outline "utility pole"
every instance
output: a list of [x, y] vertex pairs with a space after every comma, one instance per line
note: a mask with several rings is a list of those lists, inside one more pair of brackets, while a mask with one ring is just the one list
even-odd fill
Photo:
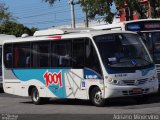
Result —
[[75, 17], [74, 4], [74, 0], [70, 0], [71, 13], [72, 26], [71, 24], [72, 28], [73, 28], [77, 27], [75, 25]]
[[85, 18], [85, 27], [89, 27], [88, 14], [88, 7], [87, 0], [86, 1], [86, 5]]
[[85, 12], [85, 27], [89, 27], [88, 14], [88, 7]]

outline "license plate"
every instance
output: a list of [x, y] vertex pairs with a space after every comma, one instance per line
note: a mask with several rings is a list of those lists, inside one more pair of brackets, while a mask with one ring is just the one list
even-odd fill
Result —
[[140, 88], [135, 88], [131, 91], [133, 91], [133, 93], [137, 93], [138, 94], [142, 93], [142, 89]]

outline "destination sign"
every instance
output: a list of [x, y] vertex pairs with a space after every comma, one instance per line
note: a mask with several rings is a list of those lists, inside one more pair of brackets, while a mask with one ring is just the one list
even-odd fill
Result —
[[143, 31], [156, 30], [160, 30], [160, 21], [138, 21], [140, 22], [136, 22], [128, 23], [126, 24], [125, 29], [129, 31]]

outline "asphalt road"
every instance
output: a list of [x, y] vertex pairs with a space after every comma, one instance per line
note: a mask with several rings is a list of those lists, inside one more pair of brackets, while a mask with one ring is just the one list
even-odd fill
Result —
[[[32, 104], [31, 100], [28, 96], [27, 98], [23, 97], [16, 96], [3, 93], [0, 93], [0, 119], [4, 120], [8, 120], [5, 118], [9, 117], [7, 116], [15, 118], [18, 117], [18, 120], [21, 119], [25, 120], [38, 118], [38, 120], [44, 119], [46, 120], [50, 118], [58, 119], [62, 119], [62, 118], [67, 120], [76, 119], [88, 119], [86, 120], [93, 119], [98, 120], [99, 118], [102, 120], [117, 119], [119, 120], [120, 118], [123, 119], [124, 115], [132, 115], [130, 116], [125, 116], [126, 118], [125, 117], [126, 120], [131, 119], [135, 120], [135, 115], [145, 115], [149, 114], [150, 115], [154, 114], [155, 115], [153, 120], [159, 120], [160, 118], [160, 95], [156, 95], [150, 98], [147, 102], [142, 104], [138, 104], [132, 99], [115, 99], [107, 101], [106, 106], [104, 107], [96, 107], [92, 105], [89, 101], [77, 100], [65, 100], [67, 99], [61, 100], [55, 100], [53, 99], [49, 101], [49, 103], [42, 105], [36, 105]], [[143, 117], [147, 117], [148, 120], [150, 119], [149, 116], [141, 116]], [[138, 119], [138, 117], [137, 116], [136, 120], [141, 120], [142, 118]]]

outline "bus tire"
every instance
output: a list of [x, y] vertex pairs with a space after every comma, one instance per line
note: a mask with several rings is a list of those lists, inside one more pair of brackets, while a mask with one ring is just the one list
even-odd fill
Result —
[[93, 90], [91, 92], [91, 100], [94, 106], [95, 105], [97, 107], [103, 107], [105, 104], [105, 99], [102, 98], [102, 94], [101, 90], [97, 87], [93, 88]]
[[44, 99], [40, 97], [39, 98], [39, 93], [37, 88], [35, 87], [34, 87], [31, 92], [31, 97], [32, 101], [35, 105], [39, 105], [43, 103], [44, 101]]

